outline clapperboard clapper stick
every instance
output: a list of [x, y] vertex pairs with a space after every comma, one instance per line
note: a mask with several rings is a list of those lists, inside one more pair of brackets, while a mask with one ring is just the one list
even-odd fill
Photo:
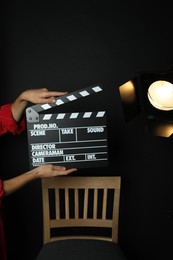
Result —
[[37, 104], [27, 108], [26, 111], [27, 131], [30, 169], [32, 169], [40, 165], [49, 163], [57, 165], [63, 165], [67, 168], [75, 167], [79, 168], [96, 167], [100, 167], [108, 165], [107, 129], [106, 120], [106, 111], [90, 111], [80, 112], [44, 114], [40, 112], [46, 111], [56, 106], [63, 105], [68, 102], [72, 102], [80, 98], [84, 98], [102, 91], [103, 89], [101, 85], [94, 85], [65, 95], [57, 98], [55, 104]]

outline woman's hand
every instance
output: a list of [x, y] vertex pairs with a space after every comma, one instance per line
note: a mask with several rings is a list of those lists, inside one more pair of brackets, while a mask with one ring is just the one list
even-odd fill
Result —
[[23, 115], [23, 113], [29, 102], [35, 104], [54, 103], [55, 103], [56, 97], [58, 96], [62, 96], [66, 94], [67, 94], [67, 92], [51, 91], [50, 91], [46, 88], [43, 88], [39, 89], [29, 89], [21, 93], [12, 104], [11, 107], [13, 117], [16, 122], [19, 122], [21, 119]]
[[67, 175], [73, 172], [77, 171], [77, 169], [76, 168], [66, 169], [66, 168], [62, 166], [58, 166], [50, 164], [45, 164], [47, 165], [42, 165], [38, 167], [33, 170], [34, 171], [36, 172], [36, 178], [46, 178], [55, 177], [63, 175]]
[[55, 99], [57, 96], [61, 96], [67, 94], [67, 92], [50, 91], [46, 88], [42, 88], [40, 89], [30, 89], [23, 92], [20, 96], [21, 101], [26, 101], [30, 102], [34, 104], [52, 103], [55, 103]]

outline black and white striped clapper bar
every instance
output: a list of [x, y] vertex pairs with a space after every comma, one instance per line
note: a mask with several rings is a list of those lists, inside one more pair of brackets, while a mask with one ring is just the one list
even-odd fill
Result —
[[55, 106], [65, 105], [65, 103], [74, 101], [80, 98], [88, 97], [93, 94], [101, 92], [103, 89], [101, 85], [95, 85], [65, 95], [57, 98], [55, 104], [37, 104], [27, 108], [26, 111], [27, 131], [30, 169], [32, 169], [40, 165], [49, 163], [64, 166], [67, 168], [75, 167], [79, 168], [98, 167], [106, 166], [108, 163], [107, 130], [106, 121], [106, 111], [95, 111], [63, 113], [59, 113], [45, 114], [41, 113]]

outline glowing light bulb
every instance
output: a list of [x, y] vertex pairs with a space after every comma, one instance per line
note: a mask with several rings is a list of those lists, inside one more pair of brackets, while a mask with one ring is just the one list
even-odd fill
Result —
[[167, 81], [162, 80], [158, 80], [158, 81], [153, 82], [148, 89], [148, 98], [151, 104], [156, 108], [162, 110], [173, 110], [173, 84]]

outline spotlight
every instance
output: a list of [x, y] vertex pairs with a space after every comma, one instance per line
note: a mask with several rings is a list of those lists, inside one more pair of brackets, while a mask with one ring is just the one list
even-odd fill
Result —
[[119, 91], [123, 110], [124, 114], [125, 123], [129, 124], [132, 120], [134, 124], [143, 127], [145, 131], [149, 132], [156, 136], [167, 137], [173, 137], [173, 67], [165, 71], [147, 72], [137, 74], [135, 77], [119, 86]]

